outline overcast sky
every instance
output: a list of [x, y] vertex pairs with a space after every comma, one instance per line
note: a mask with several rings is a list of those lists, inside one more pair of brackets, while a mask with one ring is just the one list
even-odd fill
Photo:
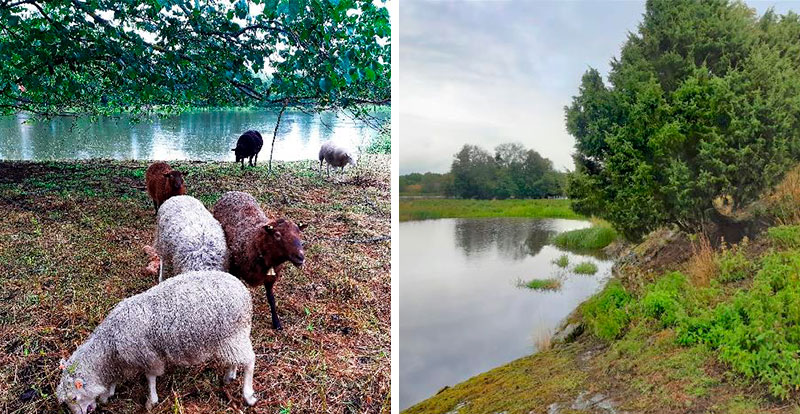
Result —
[[[581, 76], [590, 67], [596, 67], [605, 78], [609, 70], [611, 58], [617, 55], [629, 32], [635, 32], [644, 10], [644, 1], [437, 1], [403, 0], [400, 4], [400, 173], [448, 171], [454, 154], [465, 143], [476, 144], [490, 150], [502, 142], [519, 142], [552, 160], [557, 169], [572, 169], [573, 138], [566, 133], [563, 108], [576, 93]], [[800, 10], [800, 2], [776, 1], [747, 1], [760, 15], [772, 5], [779, 14], [789, 9]]]

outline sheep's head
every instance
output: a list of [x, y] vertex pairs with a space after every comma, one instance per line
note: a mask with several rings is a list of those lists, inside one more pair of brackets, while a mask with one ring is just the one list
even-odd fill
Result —
[[298, 267], [304, 265], [304, 251], [302, 237], [302, 231], [306, 226], [302, 223], [296, 224], [289, 220], [283, 219], [277, 219], [265, 225], [264, 230], [266, 237], [267, 248], [273, 261], [272, 266], [280, 264], [287, 260], [291, 262]]
[[60, 367], [62, 371], [62, 377], [59, 385], [56, 390], [56, 395], [59, 403], [67, 405], [73, 414], [88, 414], [95, 410], [97, 405], [96, 401], [99, 396], [106, 393], [106, 387], [96, 383], [93, 379], [81, 372], [80, 368], [76, 362], [70, 363], [62, 359], [60, 363]]
[[164, 176], [167, 180], [169, 184], [170, 189], [173, 194], [185, 194], [185, 186], [184, 177], [188, 175], [188, 173], [182, 173], [174, 170], [164, 174]]
[[352, 156], [349, 152], [345, 154], [345, 156], [347, 164], [349, 164], [355, 166], [356, 164], [356, 160], [354, 156]]

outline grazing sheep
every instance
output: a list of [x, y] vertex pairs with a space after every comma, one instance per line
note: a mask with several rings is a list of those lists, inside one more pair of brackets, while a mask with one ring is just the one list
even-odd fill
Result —
[[298, 267], [304, 264], [304, 252], [301, 231], [306, 227], [302, 224], [297, 225], [286, 219], [269, 220], [255, 199], [251, 195], [241, 192], [226, 192], [213, 208], [213, 214], [224, 230], [230, 256], [230, 272], [252, 286], [264, 284], [269, 305], [274, 329], [281, 330], [282, 326], [278, 317], [272, 288], [281, 274], [281, 265], [288, 260]]
[[173, 196], [186, 194], [186, 187], [183, 178], [189, 174], [172, 170], [170, 166], [164, 162], [156, 162], [148, 167], [146, 171], [146, 185], [147, 191], [153, 201], [156, 213], [161, 205], [168, 199]]
[[244, 169], [244, 159], [249, 157], [248, 161], [250, 166], [256, 166], [258, 154], [263, 146], [263, 140], [261, 135], [258, 131], [252, 130], [248, 130], [238, 138], [236, 147], [231, 150], [235, 152], [236, 162], [241, 162], [241, 168]]
[[59, 403], [66, 403], [74, 414], [89, 413], [95, 409], [97, 398], [103, 404], [114, 394], [116, 384], [143, 373], [149, 382], [149, 393], [145, 408], [150, 409], [157, 403], [156, 380], [168, 366], [191, 366], [214, 360], [221, 362], [226, 368], [225, 382], [235, 379], [237, 367], [244, 367], [243, 396], [246, 403], [252, 406], [256, 401], [252, 382], [255, 358], [250, 338], [252, 319], [252, 304], [249, 289], [232, 275], [216, 271], [187, 272], [168, 280], [141, 293], [121, 301], [96, 328], [86, 341], [66, 360], [61, 360], [62, 378], [55, 392]]
[[319, 155], [320, 169], [320, 175], [322, 175], [322, 164], [324, 159], [328, 165], [327, 169], [328, 175], [330, 177], [330, 166], [341, 167], [342, 171], [347, 164], [355, 165], [355, 160], [346, 149], [338, 146], [331, 141], [324, 142], [320, 149]]
[[227, 271], [228, 258], [227, 245], [222, 227], [200, 201], [190, 196], [183, 195], [170, 198], [161, 207], [158, 211], [157, 226], [154, 247], [160, 261], [159, 272], [159, 284], [163, 279], [163, 274], [171, 275], [180, 274], [190, 271], [209, 270]]

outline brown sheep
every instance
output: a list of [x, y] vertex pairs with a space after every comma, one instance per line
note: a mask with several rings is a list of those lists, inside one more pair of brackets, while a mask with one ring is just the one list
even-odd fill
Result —
[[302, 224], [295, 225], [292, 221], [285, 219], [269, 220], [254, 197], [244, 192], [226, 192], [213, 207], [213, 215], [222, 226], [227, 242], [230, 260], [229, 272], [252, 286], [264, 284], [274, 329], [281, 330], [282, 326], [277, 314], [273, 290], [273, 286], [280, 276], [283, 262], [289, 261], [299, 268], [305, 261], [301, 231], [306, 227]]
[[146, 184], [147, 192], [153, 200], [155, 210], [157, 214], [160, 205], [173, 196], [186, 194], [186, 189], [184, 179], [188, 174], [173, 170], [166, 162], [156, 162], [149, 166], [146, 172]]

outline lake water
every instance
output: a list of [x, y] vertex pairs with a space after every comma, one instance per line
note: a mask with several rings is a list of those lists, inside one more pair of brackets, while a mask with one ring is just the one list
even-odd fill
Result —
[[[250, 129], [258, 130], [264, 138], [264, 146], [259, 156], [259, 162], [268, 162], [270, 146], [278, 112], [264, 110], [250, 111], [217, 110], [213, 111], [191, 112], [165, 118], [150, 118], [138, 123], [131, 123], [128, 118], [101, 118], [94, 123], [87, 119], [58, 118], [48, 121], [30, 121], [27, 114], [0, 117], [0, 159], [17, 160], [43, 160], [99, 158], [165, 160], [235, 160], [232, 149], [241, 134]], [[375, 130], [346, 116], [333, 113], [311, 114], [287, 110], [282, 117], [273, 155], [274, 159], [288, 161], [317, 158], [320, 144], [330, 139], [355, 150], [366, 147], [376, 135]], [[388, 119], [388, 113], [375, 115]]]
[[[562, 320], [582, 302], [599, 290], [610, 275], [612, 262], [594, 257], [563, 252], [548, 243], [551, 237], [559, 232], [588, 227], [590, 223], [576, 220], [495, 218], [491, 219], [448, 219], [404, 222], [400, 224], [400, 320], [399, 324], [400, 408], [404, 409], [433, 395], [444, 386], [452, 386], [471, 377], [536, 351], [535, 339], [554, 331]], [[559, 277], [563, 286], [557, 291], [538, 291], [517, 287], [518, 280]], [[593, 276], [575, 275], [569, 270], [582, 260], [596, 263], [600, 271]], [[561, 269], [551, 262], [564, 254], [568, 255], [570, 263], [567, 269]]]

